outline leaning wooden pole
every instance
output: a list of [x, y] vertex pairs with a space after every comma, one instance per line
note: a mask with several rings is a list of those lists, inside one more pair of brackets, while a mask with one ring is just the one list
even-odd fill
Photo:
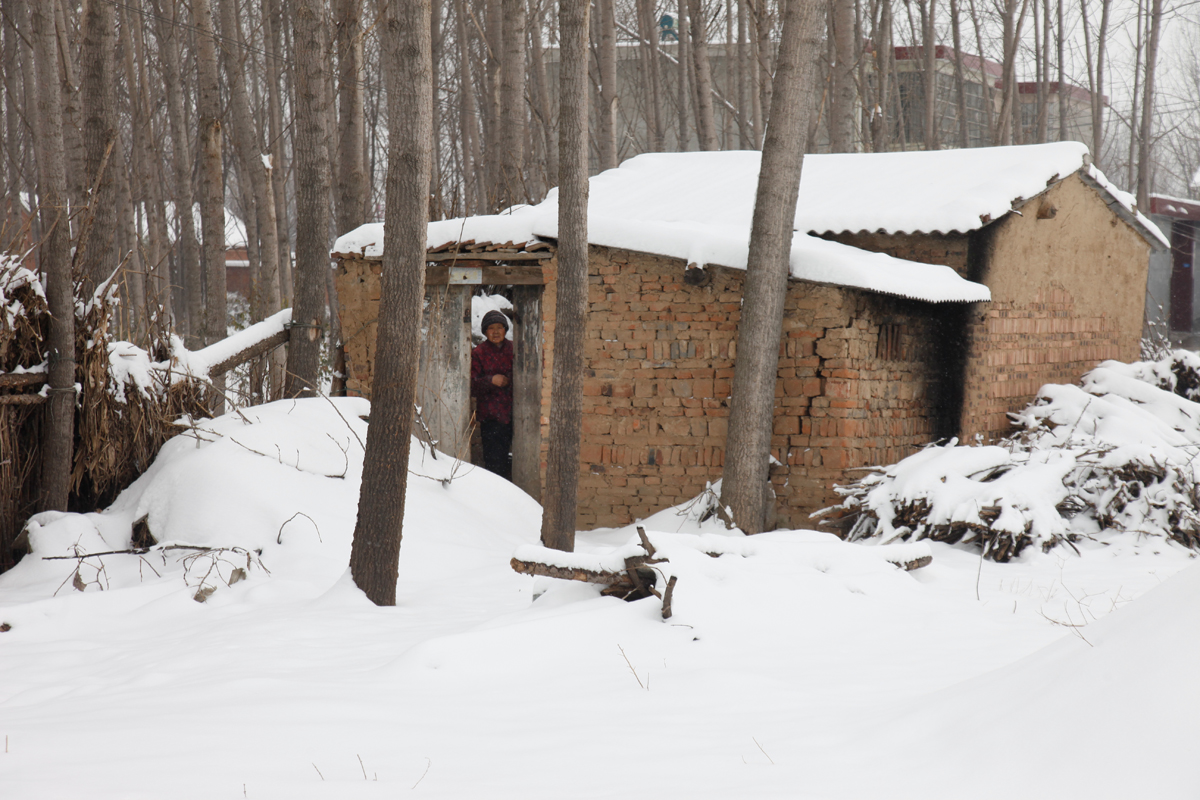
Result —
[[582, 416], [582, 382], [587, 293], [588, 116], [587, 57], [589, 6], [587, 0], [560, 0], [561, 48], [559, 130], [559, 221], [558, 263], [555, 302], [555, 324], [547, 478], [543, 502], [542, 544], [551, 548], [572, 552], [574, 545]]

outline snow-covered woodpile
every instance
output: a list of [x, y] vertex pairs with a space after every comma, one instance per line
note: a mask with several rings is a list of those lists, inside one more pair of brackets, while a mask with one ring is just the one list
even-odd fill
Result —
[[1169, 539], [1200, 550], [1200, 401], [1200, 355], [1180, 350], [1159, 361], [1128, 364], [1108, 361], [1085, 376], [1081, 385], [1049, 385], [1042, 387], [1035, 402], [1012, 418], [1018, 430], [992, 446], [933, 445], [891, 466], [878, 468], [857, 482], [839, 489], [846, 501], [833, 512], [844, 515], [851, 539], [874, 537], [884, 542], [927, 539], [980, 543], [985, 556], [1005, 562], [1030, 545], [1048, 549], [1111, 530]]

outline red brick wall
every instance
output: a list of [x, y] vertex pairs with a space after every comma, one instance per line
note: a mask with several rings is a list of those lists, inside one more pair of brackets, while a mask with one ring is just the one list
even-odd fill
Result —
[[[711, 283], [700, 288], [683, 283], [683, 261], [593, 246], [591, 252], [579, 520], [579, 528], [624, 524], [687, 500], [721, 477], [743, 272], [710, 267]], [[933, 306], [794, 281], [787, 296], [775, 410], [773, 454], [784, 465], [772, 471], [781, 525], [806, 526], [808, 513], [837, 501], [831, 483], [849, 480], [853, 467], [896, 461], [930, 439], [936, 426], [929, 392]], [[548, 270], [546, 360], [543, 405], [548, 416], [554, 311], [552, 270]], [[880, 323], [890, 323], [895, 340], [889, 360], [877, 359]]]

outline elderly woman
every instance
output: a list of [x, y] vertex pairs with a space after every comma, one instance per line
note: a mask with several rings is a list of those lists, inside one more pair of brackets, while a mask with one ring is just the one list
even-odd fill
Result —
[[513, 434], [512, 415], [513, 401], [512, 378], [514, 350], [511, 342], [507, 340], [508, 322], [505, 316], [497, 310], [490, 310], [484, 316], [480, 325], [486, 339], [474, 348], [471, 355], [471, 393], [476, 399], [476, 418], [480, 421], [484, 467], [507, 480], [511, 480], [511, 447]]

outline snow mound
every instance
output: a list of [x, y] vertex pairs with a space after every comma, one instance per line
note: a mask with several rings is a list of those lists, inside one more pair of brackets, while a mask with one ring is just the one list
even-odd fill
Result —
[[878, 469], [855, 483], [837, 490], [847, 498], [839, 509], [856, 515], [850, 538], [879, 537], [883, 542], [924, 538], [981, 543], [986, 556], [1005, 562], [1033, 543], [1045, 549], [1105, 532], [1131, 532], [1170, 539], [1192, 548], [1200, 548], [1200, 500], [1195, 489], [1200, 458], [1200, 404], [1191, 399], [1200, 395], [1200, 356], [1180, 350], [1161, 361], [1130, 364], [1108, 361], [1085, 376], [1080, 386], [1046, 384], [1029, 407], [1011, 417], [1020, 430], [994, 446], [933, 445], [885, 469]]
[[[308, 587], [307, 592], [328, 590], [346, 570], [355, 520], [370, 404], [361, 398], [316, 398], [282, 401], [235, 411], [213, 420], [200, 421], [165, 444], [151, 467], [102, 512], [83, 514], [46, 513], [33, 516], [27, 526], [29, 553], [4, 578], [4, 587], [52, 592], [71, 583], [76, 591], [116, 590], [159, 581], [210, 602], [230, 602], [241, 586], [253, 588], [264, 582]], [[513, 545], [535, 538], [539, 507], [523, 493], [487, 472], [426, 449], [414, 438], [411, 452], [405, 535], [405, 550], [424, 547], [425, 538], [448, 529], [450, 541], [458, 540], [487, 511], [495, 517], [485, 535], [498, 541], [491, 559], [503, 566]]]

